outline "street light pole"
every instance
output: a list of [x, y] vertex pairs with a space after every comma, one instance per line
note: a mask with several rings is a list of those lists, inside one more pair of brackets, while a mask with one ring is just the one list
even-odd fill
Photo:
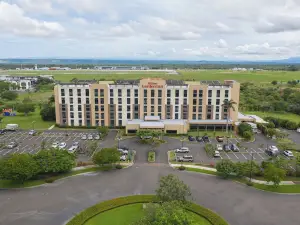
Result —
[[32, 128], [34, 131], [34, 125], [36, 121], [32, 121]]
[[251, 152], [251, 158], [250, 171], [250, 182], [252, 182], [252, 170], [253, 156], [253, 152]]

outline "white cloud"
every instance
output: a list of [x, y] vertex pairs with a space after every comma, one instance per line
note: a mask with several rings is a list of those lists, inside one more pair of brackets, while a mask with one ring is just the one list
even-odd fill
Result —
[[228, 46], [227, 42], [223, 39], [221, 39], [217, 42], [215, 42], [215, 45], [219, 48], [227, 48]]
[[24, 36], [43, 37], [56, 36], [63, 35], [64, 29], [59, 23], [55, 22], [51, 22], [41, 21], [25, 16], [23, 10], [16, 5], [11, 5], [5, 2], [0, 2], [0, 31], [15, 34], [13, 35]]

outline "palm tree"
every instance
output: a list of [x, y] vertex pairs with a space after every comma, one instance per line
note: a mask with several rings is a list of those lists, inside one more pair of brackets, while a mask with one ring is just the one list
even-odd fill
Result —
[[230, 100], [225, 99], [222, 105], [224, 109], [225, 107], [227, 110], [227, 116], [226, 133], [228, 134], [229, 118], [231, 119], [230, 116], [230, 110], [231, 108], [234, 112], [235, 110], [235, 109], [234, 105], [238, 104], [232, 100], [228, 101]]

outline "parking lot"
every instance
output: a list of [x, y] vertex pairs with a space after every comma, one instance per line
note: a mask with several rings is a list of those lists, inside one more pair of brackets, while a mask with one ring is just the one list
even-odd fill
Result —
[[[55, 141], [59, 143], [64, 142], [67, 143], [65, 149], [69, 149], [74, 142], [79, 142], [79, 148], [85, 148], [91, 140], [81, 140], [82, 134], [96, 134], [94, 130], [94, 132], [89, 131], [85, 132], [71, 131], [45, 131], [35, 136], [29, 135], [27, 131], [17, 131], [13, 132], [8, 132], [0, 136], [0, 141], [1, 145], [0, 152], [0, 156], [6, 156], [13, 153], [27, 153], [34, 154], [40, 151], [42, 143], [44, 143], [46, 149], [50, 148]], [[17, 146], [11, 149], [7, 148], [7, 145], [11, 142], [16, 142]], [[100, 146], [100, 140], [99, 143]]]

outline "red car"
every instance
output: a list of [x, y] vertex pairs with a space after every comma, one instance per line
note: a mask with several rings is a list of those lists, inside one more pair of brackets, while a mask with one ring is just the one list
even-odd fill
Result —
[[223, 142], [224, 138], [223, 136], [216, 136], [216, 140], [219, 142]]

